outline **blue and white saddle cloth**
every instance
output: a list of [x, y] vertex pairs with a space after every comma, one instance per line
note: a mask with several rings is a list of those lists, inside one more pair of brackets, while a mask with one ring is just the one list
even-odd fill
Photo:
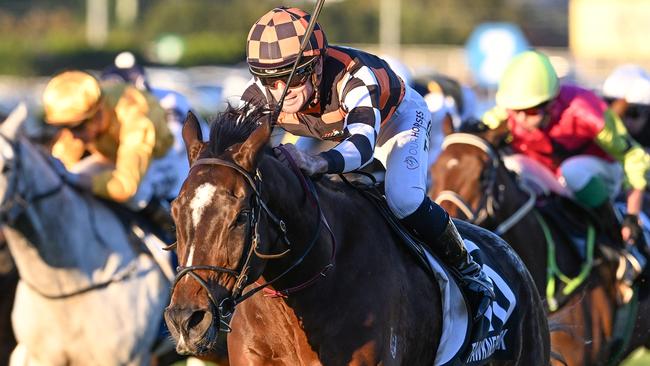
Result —
[[516, 309], [517, 301], [514, 293], [502, 276], [488, 265], [482, 262], [479, 249], [474, 242], [464, 239], [466, 248], [483, 267], [484, 271], [493, 280], [496, 298], [482, 319], [473, 324], [470, 323], [471, 315], [459, 286], [449, 273], [440, 265], [436, 259], [427, 253], [428, 258], [436, 274], [436, 279], [442, 295], [442, 307], [443, 321], [441, 337], [434, 365], [439, 366], [474, 365], [481, 365], [486, 363], [491, 359], [513, 359], [510, 353], [514, 339], [509, 330], [516, 321]]

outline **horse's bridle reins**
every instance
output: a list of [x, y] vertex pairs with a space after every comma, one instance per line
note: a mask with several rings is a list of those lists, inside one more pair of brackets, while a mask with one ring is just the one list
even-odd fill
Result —
[[[212, 305], [218, 310], [220, 319], [219, 331], [230, 332], [229, 320], [235, 306], [261, 290], [266, 288], [284, 276], [300, 264], [312, 250], [320, 237], [322, 226], [326, 227], [331, 236], [332, 242], [332, 252], [329, 262], [314, 276], [300, 285], [279, 291], [271, 290], [270, 296], [286, 296], [309, 286], [326, 276], [327, 271], [333, 267], [336, 250], [336, 243], [334, 235], [321, 209], [315, 189], [311, 180], [305, 178], [288, 154], [280, 147], [296, 174], [299, 178], [305, 192], [316, 207], [318, 212], [317, 225], [312, 238], [304, 253], [285, 270], [273, 279], [257, 286], [242, 295], [243, 290], [248, 284], [248, 274], [250, 270], [250, 262], [254, 254], [261, 259], [276, 259], [284, 257], [291, 251], [291, 245], [287, 235], [287, 225], [273, 213], [262, 199], [261, 192], [261, 184], [262, 180], [259, 171], [253, 176], [238, 164], [218, 158], [204, 158], [196, 160], [190, 169], [204, 165], [213, 165], [229, 167], [238, 172], [245, 180], [253, 192], [253, 208], [249, 216], [248, 233], [245, 240], [244, 259], [239, 261], [240, 264], [237, 269], [233, 269], [211, 265], [178, 266], [176, 278], [172, 286], [172, 293], [179, 282], [184, 276], [189, 275], [205, 290]], [[260, 240], [258, 224], [263, 211], [281, 233], [281, 238], [289, 249], [277, 254], [265, 254], [258, 251]], [[207, 282], [195, 272], [201, 270], [227, 274], [235, 278], [235, 284], [229, 296], [218, 302], [215, 298]], [[252, 227], [252, 236], [249, 234]], [[169, 248], [173, 248], [175, 244]]]
[[[435, 202], [439, 204], [446, 201], [450, 202], [457, 206], [465, 215], [469, 221], [477, 225], [482, 223], [488, 218], [494, 216], [499, 204], [499, 199], [495, 198], [495, 190], [497, 174], [497, 170], [501, 162], [499, 155], [489, 143], [478, 136], [466, 133], [454, 133], [445, 137], [442, 146], [443, 151], [449, 146], [455, 144], [470, 145], [478, 148], [487, 154], [490, 159], [489, 170], [487, 174], [487, 181], [483, 182], [484, 191], [476, 211], [472, 210], [469, 204], [456, 192], [449, 190], [442, 190], [435, 199]], [[525, 204], [518, 209], [498, 226], [494, 231], [498, 235], [502, 235], [510, 229], [533, 209], [537, 197], [536, 193], [525, 184], [519, 184], [520, 188], [526, 192], [529, 197]]]
[[[55, 186], [42, 192], [29, 196], [18, 189], [22, 168], [20, 154], [20, 143], [14, 141], [0, 132], [0, 138], [9, 144], [14, 155], [14, 168], [10, 179], [8, 179], [8, 185], [5, 194], [0, 203], [0, 222], [3, 224], [12, 224], [35, 204], [46, 199], [51, 198], [60, 193], [67, 184], [63, 178], [59, 176], [59, 181]], [[89, 285], [85, 287], [69, 292], [54, 294], [44, 292], [25, 278], [21, 278], [21, 281], [38, 294], [43, 297], [52, 300], [57, 300], [69, 298], [89, 292], [96, 289], [101, 289], [115, 282], [119, 282], [128, 279], [137, 269], [137, 263], [135, 261], [125, 267], [124, 270], [118, 272], [107, 280]], [[93, 229], [98, 240], [102, 240], [97, 233], [95, 225]], [[105, 247], [109, 246], [105, 243]]]
[[20, 153], [20, 144], [13, 141], [4, 135], [0, 133], [0, 137], [11, 146], [12, 151], [15, 157], [14, 162], [14, 172], [8, 180], [8, 185], [5, 194], [0, 203], [0, 221], [3, 223], [12, 223], [26, 211], [28, 207], [40, 201], [51, 197], [59, 193], [65, 185], [63, 179], [59, 177], [59, 183], [51, 189], [29, 196], [22, 192], [18, 189], [19, 181], [19, 176], [21, 172], [21, 159], [17, 157]]

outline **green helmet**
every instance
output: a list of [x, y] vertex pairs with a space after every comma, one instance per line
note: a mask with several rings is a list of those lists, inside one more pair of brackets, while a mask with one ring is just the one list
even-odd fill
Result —
[[540, 52], [534, 51], [526, 51], [514, 57], [506, 69], [500, 80], [496, 97], [496, 102], [499, 107], [507, 109], [520, 110], [537, 106], [554, 98], [559, 93], [559, 81], [556, 73], [548, 57]]

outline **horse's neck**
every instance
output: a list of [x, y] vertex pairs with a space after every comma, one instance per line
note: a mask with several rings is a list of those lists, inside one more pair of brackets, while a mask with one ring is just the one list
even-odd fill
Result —
[[[340, 286], [352, 283], [350, 276], [354, 277], [358, 270], [368, 274], [368, 268], [388, 268], [395, 265], [395, 259], [404, 254], [385, 220], [374, 206], [351, 188], [343, 186], [332, 189], [328, 187], [329, 183], [315, 184], [324, 221], [318, 230], [319, 212], [306, 195], [297, 177], [285, 169], [279, 174], [275, 168], [269, 175], [275, 183], [265, 189], [269, 197], [269, 206], [273, 212], [286, 221], [292, 247], [290, 257], [285, 260], [269, 260], [266, 267], [272, 271], [264, 273], [265, 279], [270, 280], [272, 275], [276, 274], [305, 253], [315, 234], [319, 234], [318, 241], [305, 260], [296, 270], [292, 270], [285, 281], [280, 281], [277, 289], [299, 285], [313, 278], [331, 262], [333, 254], [335, 266], [328, 268], [326, 279], [320, 278], [317, 282], [319, 286]], [[332, 229], [331, 233], [326, 225]], [[405, 260], [413, 260], [409, 257]]]
[[[399, 245], [379, 211], [357, 193], [346, 187], [330, 189], [327, 184], [317, 184], [317, 188], [323, 214], [329, 222], [336, 238], [336, 255], [334, 264], [322, 277], [320, 273], [330, 261], [333, 245], [332, 238], [325, 227], [321, 228], [318, 242], [304, 263], [290, 272], [286, 279], [274, 284], [275, 290], [283, 290], [305, 284], [310, 280], [316, 278], [310, 285], [292, 293], [285, 299], [279, 301], [260, 296], [255, 297], [260, 308], [254, 309], [255, 305], [240, 314], [249, 321], [255, 322], [257, 329], [272, 324], [273, 331], [282, 336], [278, 339], [293, 340], [300, 344], [306, 344], [317, 349], [322, 345], [331, 342], [331, 334], [368, 328], [369, 334], [382, 328], [397, 329], [409, 316], [395, 318], [388, 314], [408, 314], [422, 309], [415, 305], [416, 301], [402, 301], [407, 298], [430, 303], [426, 308], [426, 314], [417, 316], [419, 322], [431, 325], [433, 335], [439, 324], [439, 294], [437, 290], [423, 292], [423, 288], [432, 289], [430, 280], [422, 270], [417, 269], [414, 259]], [[294, 231], [299, 234], [292, 237], [291, 259], [267, 262], [267, 269], [264, 273], [265, 280], [270, 280], [291, 261], [303, 254], [316, 229], [318, 214], [316, 209], [305, 196], [298, 180], [284, 168], [282, 173], [268, 174], [275, 183], [264, 188], [269, 198], [269, 207], [281, 218], [287, 220], [287, 228], [291, 236]], [[341, 311], [348, 308], [363, 310], [350, 312]], [[371, 318], [378, 321], [368, 323], [368, 314], [372, 314]], [[430, 340], [430, 347], [436, 347], [435, 340]], [[345, 343], [350, 340], [346, 339], [339, 343]], [[376, 301], [379, 297], [386, 300]]]
[[[268, 193], [268, 205], [271, 211], [286, 223], [288, 235], [292, 247], [290, 254], [285, 260], [270, 260], [267, 264], [268, 272], [265, 276], [272, 276], [281, 272], [308, 250], [311, 243], [317, 233], [319, 212], [306, 195], [311, 194], [305, 192], [297, 176], [285, 169], [278, 169], [278, 162], [266, 158], [261, 168], [263, 180], [266, 184], [262, 189]], [[305, 258], [303, 263], [286, 275], [286, 279], [279, 281], [279, 287], [290, 284], [295, 285], [297, 281], [306, 280], [329, 262], [331, 254], [331, 240], [325, 227], [321, 226], [318, 240]], [[272, 248], [271, 250], [281, 251], [281, 248]], [[270, 221], [268, 225], [273, 225]]]
[[[495, 199], [499, 200], [499, 208], [495, 213], [499, 220], [503, 220], [507, 219], [515, 213], [526, 201], [528, 197], [513, 178], [504, 166], [501, 163], [497, 170], [497, 175], [494, 190]], [[501, 184], [504, 188], [500, 188]], [[498, 198], [502, 195], [501, 199]]]
[[[3, 229], [11, 251], [22, 278], [36, 286], [44, 288], [65, 288], [71, 286], [64, 283], [72, 277], [77, 278], [72, 284], [95, 279], [104, 276], [103, 272], [114, 272], [132, 258], [133, 254], [120, 223], [113, 214], [90, 197], [83, 197], [69, 186], [65, 186], [57, 193], [35, 202], [29, 202], [25, 205], [24, 212]], [[22, 166], [18, 182], [21, 194], [28, 198], [45, 192], [60, 184], [56, 175], [29, 143], [23, 142], [20, 159]]]

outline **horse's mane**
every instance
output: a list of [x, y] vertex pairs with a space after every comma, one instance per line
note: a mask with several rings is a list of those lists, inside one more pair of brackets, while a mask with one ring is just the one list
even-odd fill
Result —
[[264, 120], [270, 116], [268, 108], [256, 107], [250, 104], [246, 104], [240, 107], [235, 107], [229, 104], [223, 112], [218, 113], [210, 122], [211, 127], [209, 141], [207, 147], [207, 152], [212, 156], [217, 156], [223, 153], [226, 149], [235, 144], [245, 141], [249, 136]]
[[[265, 118], [270, 118], [270, 111], [268, 108], [258, 107], [248, 104], [238, 107], [228, 104], [227, 108], [222, 112], [218, 113], [210, 122], [210, 137], [205, 154], [216, 158], [232, 145], [245, 141], [253, 131], [263, 123]], [[352, 188], [341, 181], [327, 176], [321, 176], [316, 183], [332, 191], [340, 191]], [[266, 148], [265, 154], [275, 159], [270, 148]]]

